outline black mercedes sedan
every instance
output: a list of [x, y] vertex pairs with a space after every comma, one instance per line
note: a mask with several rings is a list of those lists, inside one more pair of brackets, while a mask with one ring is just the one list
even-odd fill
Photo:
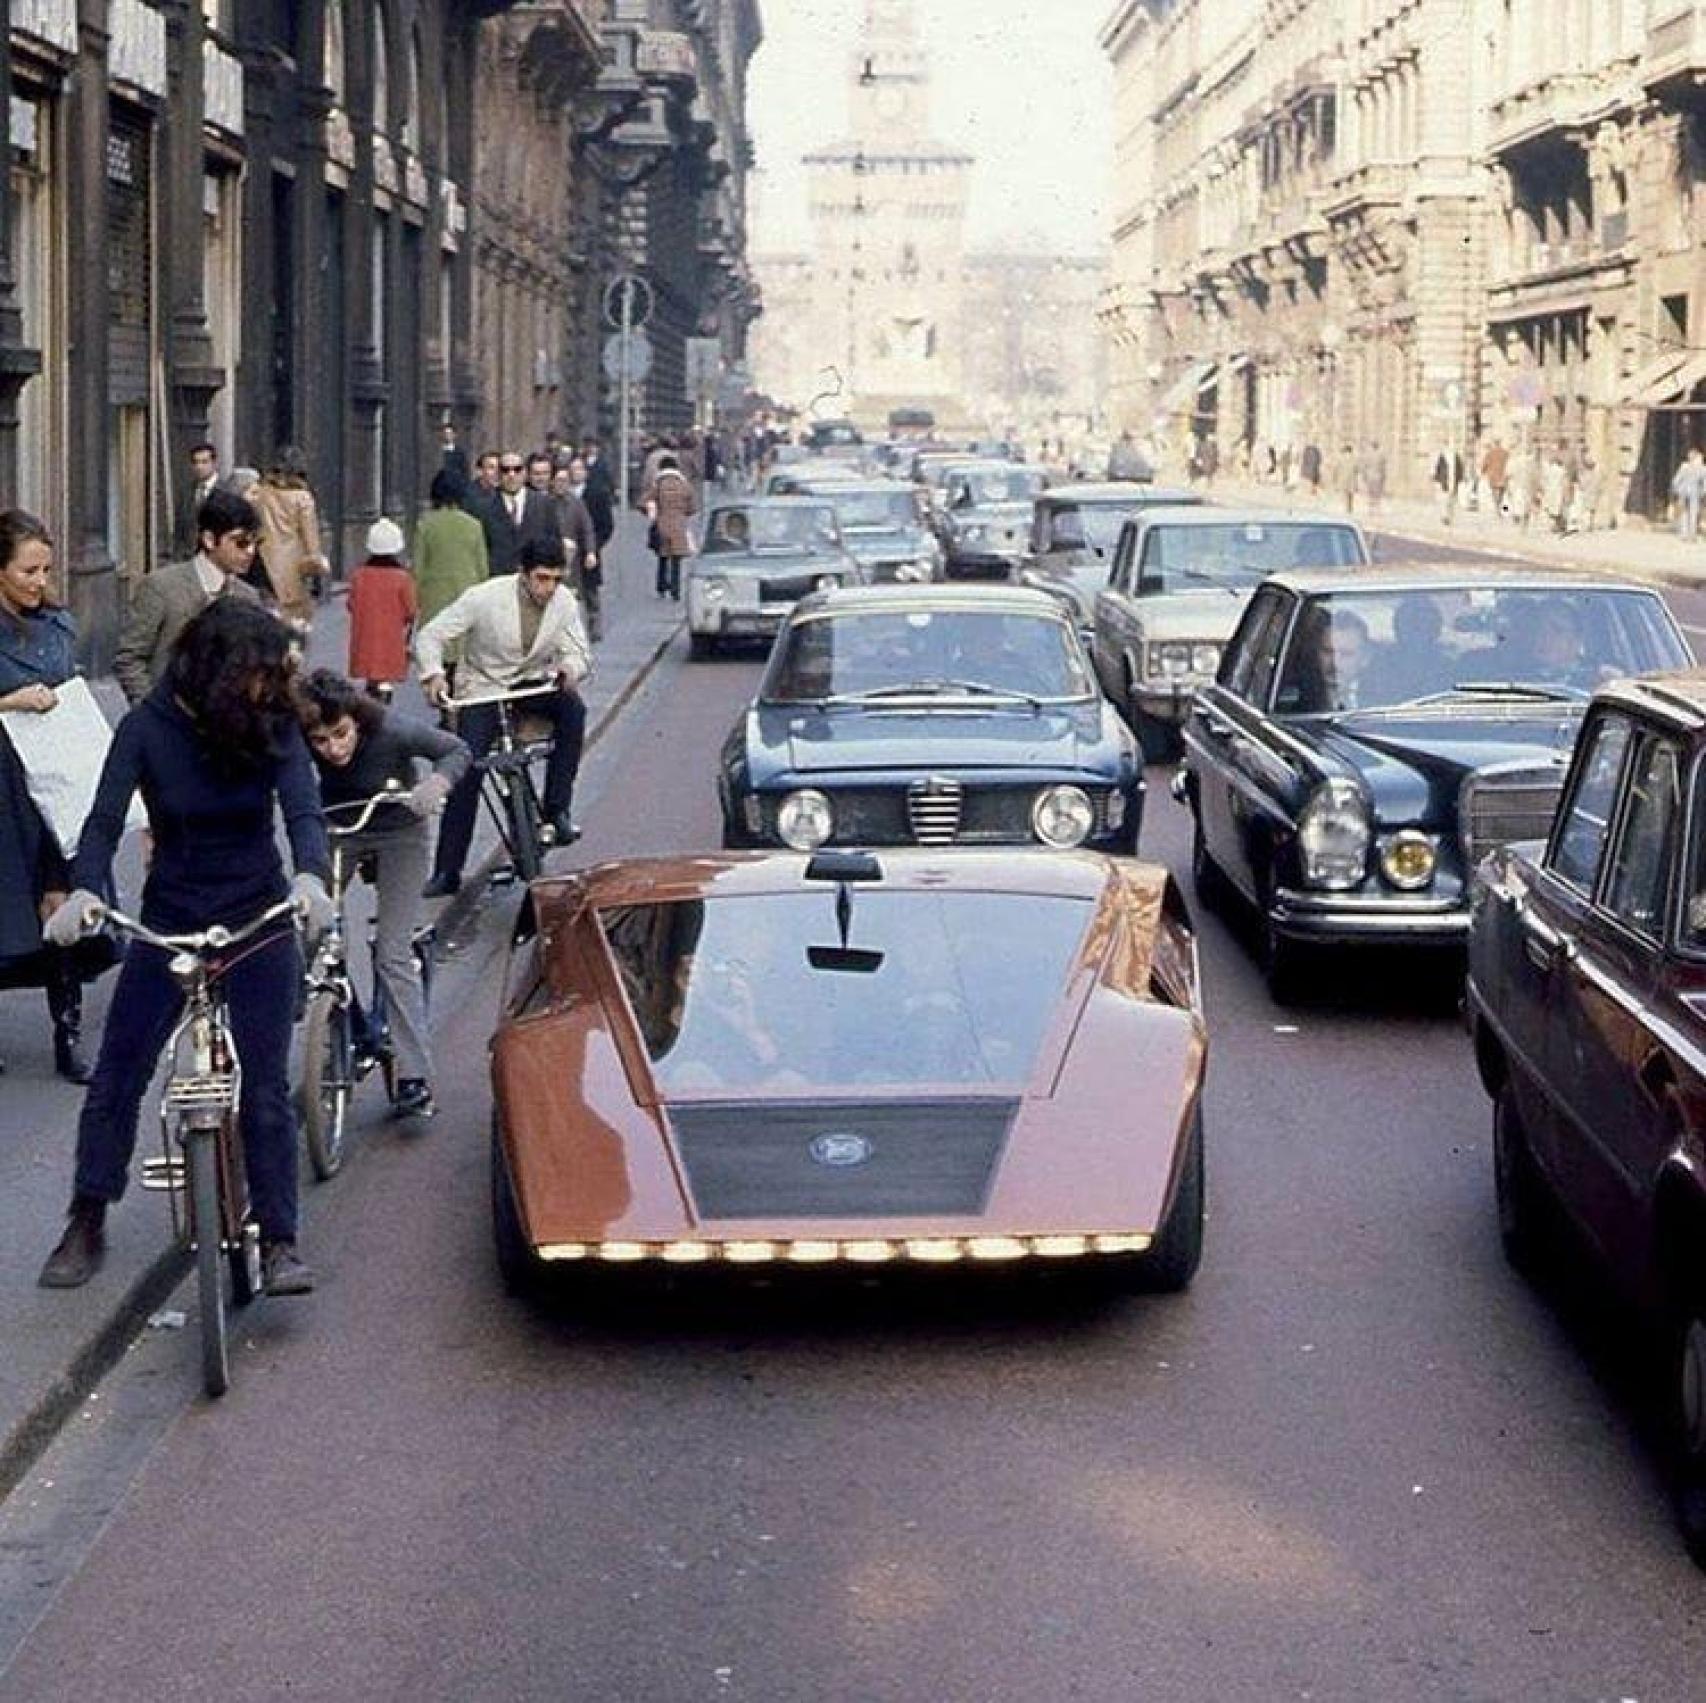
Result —
[[1275, 575], [1258, 588], [1226, 650], [1215, 683], [1199, 690], [1184, 729], [1185, 755], [1175, 786], [1194, 814], [1193, 873], [1204, 904], [1237, 894], [1256, 909], [1269, 988], [1282, 1001], [1297, 993], [1311, 949], [1373, 943], [1461, 947], [1467, 934], [1471, 877], [1479, 860], [1494, 847], [1547, 834], [1578, 725], [1593, 689], [1608, 678], [1688, 665], [1692, 653], [1658, 593], [1625, 583], [1493, 569], [1396, 568]]
[[1143, 769], [1133, 736], [1097, 687], [1070, 614], [1048, 594], [1016, 587], [892, 586], [826, 591], [801, 600], [780, 633], [758, 693], [723, 744], [718, 781], [726, 847], [782, 846], [809, 852], [821, 846], [1024, 844], [1129, 853], [1135, 850], [1143, 807]]

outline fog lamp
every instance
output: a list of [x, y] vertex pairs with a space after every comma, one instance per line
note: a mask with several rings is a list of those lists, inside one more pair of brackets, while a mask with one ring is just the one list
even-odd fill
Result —
[[1391, 885], [1401, 890], [1413, 891], [1428, 886], [1434, 878], [1437, 861], [1436, 847], [1431, 837], [1416, 829], [1404, 829], [1393, 835], [1383, 843], [1380, 855], [1381, 873]]

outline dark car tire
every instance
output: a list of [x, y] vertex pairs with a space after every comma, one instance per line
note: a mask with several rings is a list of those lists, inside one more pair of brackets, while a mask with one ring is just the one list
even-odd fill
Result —
[[1696, 1565], [1706, 1570], [1706, 1286], [1697, 1285], [1692, 1299], [1675, 1308], [1671, 1373], [1675, 1407], [1674, 1424], [1678, 1447], [1676, 1497], [1678, 1519], [1685, 1548]]
[[1225, 876], [1208, 852], [1200, 820], [1193, 812], [1193, 827], [1191, 851], [1191, 871], [1194, 891], [1199, 905], [1205, 912], [1218, 913], [1223, 909], [1229, 896], [1229, 887]]
[[718, 655], [719, 641], [715, 635], [694, 632], [689, 634], [689, 653], [692, 660], [708, 660]]
[[1146, 714], [1133, 702], [1129, 710], [1129, 721], [1139, 742], [1146, 767], [1174, 760], [1179, 756], [1182, 747], [1179, 732], [1175, 727]]
[[1112, 1272], [1118, 1290], [1131, 1293], [1178, 1293], [1189, 1287], [1200, 1265], [1203, 1247], [1206, 1204], [1206, 1178], [1204, 1140], [1200, 1110], [1192, 1117], [1179, 1181], [1172, 1204], [1147, 1253], [1119, 1257]]
[[1270, 998], [1277, 1006], [1288, 1007], [1298, 1004], [1307, 997], [1313, 984], [1311, 959], [1307, 947], [1289, 939], [1279, 932], [1264, 905], [1260, 918], [1260, 964]]
[[1546, 1241], [1546, 1190], [1517, 1104], [1514, 1085], [1507, 1074], [1494, 1100], [1492, 1140], [1495, 1200], [1500, 1240], [1506, 1259], [1515, 1270], [1531, 1276], [1541, 1263]]
[[514, 1296], [536, 1294], [542, 1286], [543, 1268], [524, 1232], [503, 1147], [494, 1120], [490, 1148], [491, 1192], [494, 1250], [499, 1273], [506, 1291]]

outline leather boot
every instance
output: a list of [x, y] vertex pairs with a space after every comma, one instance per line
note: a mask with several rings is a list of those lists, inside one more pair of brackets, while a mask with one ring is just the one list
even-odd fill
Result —
[[91, 1278], [104, 1260], [106, 1242], [104, 1230], [106, 1203], [92, 1197], [78, 1196], [73, 1199], [64, 1233], [42, 1268], [38, 1281], [41, 1287], [68, 1288], [81, 1286]]
[[49, 971], [47, 998], [53, 1025], [55, 1069], [62, 1078], [80, 1085], [88, 1083], [92, 1075], [92, 1069], [80, 1046], [82, 1024], [82, 987], [74, 969], [61, 952], [55, 952], [56, 962]]

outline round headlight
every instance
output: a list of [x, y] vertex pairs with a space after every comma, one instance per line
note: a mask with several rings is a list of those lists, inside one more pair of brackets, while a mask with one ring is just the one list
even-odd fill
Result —
[[897, 582], [908, 583], [919, 583], [929, 580], [929, 568], [916, 563], [906, 563], [899, 566], [895, 571], [894, 577]]
[[1385, 841], [1381, 848], [1380, 865], [1382, 874], [1391, 885], [1402, 890], [1416, 890], [1429, 886], [1434, 876], [1437, 860], [1436, 848], [1431, 838], [1419, 830], [1407, 829], [1398, 832]]
[[820, 574], [815, 581], [815, 590], [820, 591], [829, 591], [837, 588], [840, 582], [839, 576], [832, 574]]
[[1191, 672], [1198, 675], [1212, 676], [1218, 671], [1220, 656], [1220, 646], [1209, 643], [1199, 643], [1192, 646], [1191, 654]]
[[701, 581], [701, 592], [705, 602], [717, 602], [726, 597], [729, 589], [727, 580], [722, 578], [709, 578]]
[[833, 812], [829, 797], [815, 789], [802, 789], [787, 794], [782, 800], [777, 812], [777, 831], [784, 843], [792, 849], [805, 852], [814, 851], [828, 840], [833, 832]]
[[1060, 785], [1044, 789], [1037, 797], [1032, 809], [1032, 827], [1037, 838], [1046, 845], [1059, 849], [1070, 849], [1083, 844], [1094, 828], [1094, 808], [1089, 797], [1082, 788], [1074, 785]]
[[1342, 890], [1358, 887], [1365, 877], [1371, 835], [1366, 804], [1359, 788], [1351, 781], [1334, 778], [1318, 786], [1305, 805], [1300, 817], [1297, 836], [1304, 882], [1313, 887]]

